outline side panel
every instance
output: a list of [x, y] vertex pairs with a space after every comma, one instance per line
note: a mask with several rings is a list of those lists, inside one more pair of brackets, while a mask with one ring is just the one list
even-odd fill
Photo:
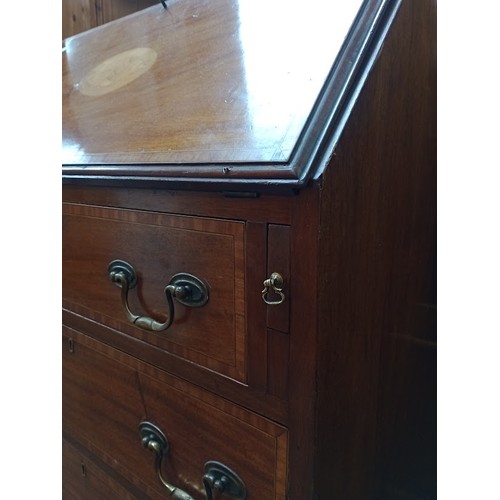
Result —
[[436, 336], [435, 313], [436, 185], [436, 6], [435, 0], [403, 1], [380, 55], [361, 93], [323, 178], [320, 242], [320, 331], [318, 421], [317, 448], [319, 452], [315, 470], [318, 489], [315, 498], [384, 499], [431, 499], [436, 497]]

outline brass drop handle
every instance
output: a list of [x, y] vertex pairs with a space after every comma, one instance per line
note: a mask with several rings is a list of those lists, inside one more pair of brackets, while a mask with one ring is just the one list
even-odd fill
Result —
[[[264, 288], [262, 291], [262, 297], [265, 303], [269, 305], [279, 305], [283, 303], [285, 299], [285, 296], [283, 292], [283, 288], [284, 282], [283, 277], [279, 273], [273, 272], [270, 277], [264, 281]], [[268, 296], [271, 291], [274, 294], [279, 296], [276, 300], [269, 300]]]
[[[223, 494], [227, 498], [231, 498], [235, 500], [246, 500], [246, 487], [244, 483], [236, 473], [220, 462], [210, 461], [205, 463], [204, 470], [203, 482], [206, 492], [206, 500], [213, 500], [219, 498], [219, 496], [213, 496]], [[155, 453], [155, 470], [160, 481], [167, 490], [169, 494], [169, 498], [177, 500], [195, 500], [192, 496], [166, 481], [162, 473], [162, 462], [169, 449], [169, 443], [164, 433], [155, 425], [148, 421], [144, 421], [139, 424], [139, 429], [142, 445], [146, 448]]]
[[167, 317], [164, 322], [160, 322], [151, 317], [138, 315], [134, 314], [131, 310], [128, 303], [128, 293], [130, 289], [135, 287], [137, 283], [137, 275], [131, 264], [121, 260], [114, 260], [108, 266], [108, 277], [114, 284], [121, 288], [121, 301], [128, 320], [136, 326], [152, 331], [162, 331], [168, 329], [174, 320], [174, 299], [186, 306], [191, 307], [200, 307], [204, 305], [208, 302], [208, 290], [205, 284], [197, 277], [186, 273], [181, 273], [174, 275], [164, 290], [167, 301]]
[[139, 429], [142, 445], [146, 448], [155, 453], [155, 470], [160, 481], [167, 490], [170, 498], [177, 500], [194, 500], [194, 498], [187, 493], [167, 482], [163, 477], [161, 468], [163, 459], [167, 452], [168, 452], [169, 446], [167, 439], [163, 432], [156, 426], [149, 422], [145, 421], [140, 424]]

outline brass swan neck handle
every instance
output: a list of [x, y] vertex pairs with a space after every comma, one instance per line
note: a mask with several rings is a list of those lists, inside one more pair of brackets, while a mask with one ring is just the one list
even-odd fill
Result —
[[130, 289], [135, 287], [137, 283], [137, 275], [132, 265], [122, 260], [114, 260], [108, 266], [108, 276], [111, 281], [121, 289], [121, 302], [127, 318], [134, 325], [146, 330], [158, 332], [166, 330], [172, 325], [175, 316], [174, 299], [185, 306], [192, 307], [200, 307], [204, 305], [208, 302], [208, 290], [205, 284], [197, 277], [187, 273], [179, 273], [173, 276], [170, 281], [165, 287], [164, 291], [167, 301], [167, 319], [163, 322], [158, 321], [151, 317], [134, 314], [131, 310], [128, 301], [128, 294]]
[[[205, 463], [204, 470], [203, 483], [206, 493], [206, 500], [215, 500], [221, 497], [221, 495], [234, 500], [245, 500], [247, 495], [245, 485], [241, 478], [233, 471], [223, 464], [215, 461], [210, 461]], [[146, 448], [155, 453], [155, 470], [160, 481], [169, 493], [169, 498], [177, 500], [195, 500], [191, 495], [171, 484], [163, 477], [162, 470], [162, 463], [169, 450], [169, 444], [165, 435], [161, 429], [149, 421], [142, 421], [139, 426], [139, 431], [142, 445]]]

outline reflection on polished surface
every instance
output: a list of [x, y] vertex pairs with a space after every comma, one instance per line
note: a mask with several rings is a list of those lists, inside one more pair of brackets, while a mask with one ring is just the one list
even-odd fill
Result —
[[361, 0], [312, 0], [308, 3], [278, 0], [178, 0], [169, 3], [168, 11], [159, 5], [67, 40], [63, 51], [63, 164], [152, 163], [287, 162], [361, 3]]

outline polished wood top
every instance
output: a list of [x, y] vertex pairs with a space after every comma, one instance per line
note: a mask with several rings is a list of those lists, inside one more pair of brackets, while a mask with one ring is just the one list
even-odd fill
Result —
[[[251, 177], [295, 179], [301, 176], [290, 165], [318, 106], [318, 96], [325, 95], [325, 84], [330, 78], [329, 105], [333, 110], [340, 103], [368, 37], [377, 21], [384, 0], [368, 0], [363, 4], [364, 16], [358, 14], [362, 0], [312, 0], [306, 4], [292, 0], [170, 0], [166, 11], [161, 4], [65, 40], [63, 48], [63, 161], [67, 175], [120, 175], [154, 177]], [[329, 110], [320, 120], [319, 129], [331, 118]], [[322, 134], [309, 132], [311, 142]], [[347, 37], [355, 19], [357, 23]]]

